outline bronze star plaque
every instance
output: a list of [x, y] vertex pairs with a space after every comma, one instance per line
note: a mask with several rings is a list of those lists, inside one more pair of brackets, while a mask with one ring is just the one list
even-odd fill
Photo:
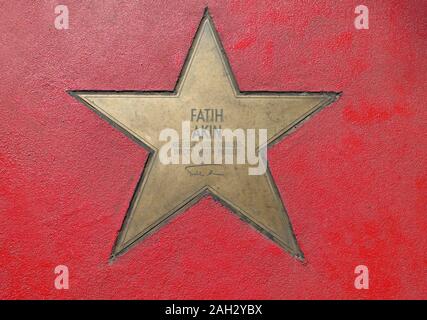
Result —
[[268, 146], [277, 141], [315, 112], [336, 100], [340, 94], [329, 92], [298, 93], [292, 92], [241, 92], [236, 82], [210, 15], [206, 10], [200, 24], [174, 91], [158, 92], [137, 91], [139, 92], [74, 91], [70, 93], [111, 123], [132, 137], [150, 152], [145, 168], [136, 189], [112, 253], [113, 259], [124, 252], [138, 241], [159, 228], [173, 216], [189, 207], [206, 194], [210, 194], [236, 214], [297, 258], [303, 259], [303, 255], [297, 243], [287, 214], [269, 169], [262, 175], [248, 175], [249, 164], [230, 164], [210, 165], [178, 164], [164, 165], [159, 158], [159, 150], [164, 143], [159, 140], [160, 132], [167, 127], [181, 132], [183, 121], [190, 121], [192, 127], [208, 124], [216, 126], [219, 118], [221, 128], [267, 129], [267, 140]]

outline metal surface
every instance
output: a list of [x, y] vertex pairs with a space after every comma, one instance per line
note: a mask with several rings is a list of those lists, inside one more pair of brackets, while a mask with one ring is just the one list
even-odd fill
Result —
[[[123, 253], [132, 245], [164, 224], [168, 219], [192, 205], [205, 194], [210, 193], [242, 218], [297, 258], [303, 259], [303, 255], [297, 243], [286, 211], [269, 170], [264, 175], [254, 176], [248, 175], [248, 164], [233, 165], [225, 164], [217, 167], [186, 165], [164, 165], [159, 161], [158, 152], [163, 143], [158, 140], [161, 129], [172, 128], [181, 133], [182, 122], [192, 120], [192, 109], [222, 109], [221, 127], [232, 129], [268, 129], [268, 144], [274, 143], [313, 113], [336, 100], [340, 94], [329, 92], [302, 93], [294, 92], [240, 92], [210, 16], [207, 11], [202, 19], [174, 92], [126, 92], [74, 91], [70, 93], [142, 145], [150, 151], [150, 155], [133, 197], [112, 253], [112, 259]], [[210, 118], [206, 123], [215, 124]], [[197, 121], [192, 121], [193, 128]]]

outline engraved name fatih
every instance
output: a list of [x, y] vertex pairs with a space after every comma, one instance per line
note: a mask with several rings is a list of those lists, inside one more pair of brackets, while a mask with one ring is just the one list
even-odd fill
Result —
[[160, 149], [159, 154], [160, 162], [165, 165], [178, 164], [191, 165], [190, 175], [194, 175], [194, 166], [219, 165], [223, 164], [230, 165], [248, 165], [248, 175], [261, 175], [266, 172], [267, 164], [267, 154], [266, 150], [267, 142], [267, 129], [245, 129], [239, 128], [233, 129], [227, 128], [223, 128], [222, 124], [224, 121], [224, 110], [220, 108], [204, 108], [202, 109], [192, 108], [190, 116], [191, 121], [182, 121], [181, 134], [176, 130], [171, 128], [166, 128], [159, 132], [159, 141], [165, 142]]

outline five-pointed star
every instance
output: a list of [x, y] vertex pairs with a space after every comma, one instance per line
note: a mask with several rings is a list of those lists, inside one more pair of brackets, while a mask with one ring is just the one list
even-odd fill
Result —
[[71, 94], [123, 131], [134, 138], [150, 151], [150, 155], [129, 207], [127, 214], [112, 252], [112, 258], [124, 252], [132, 245], [161, 226], [174, 215], [190, 206], [208, 192], [242, 218], [297, 258], [303, 259], [302, 253], [297, 243], [288, 217], [269, 169], [264, 175], [248, 175], [248, 165], [235, 164], [221, 165], [221, 174], [203, 174], [203, 169], [195, 175], [186, 164], [172, 165], [162, 164], [159, 160], [159, 150], [163, 143], [159, 141], [159, 133], [166, 128], [171, 128], [180, 133], [182, 121], [189, 121], [192, 108], [223, 108], [223, 117], [222, 128], [267, 129], [269, 144], [276, 141], [314, 112], [336, 100], [338, 94], [329, 92], [307, 93], [293, 93], [243, 92], [239, 90], [211, 18], [206, 10], [198, 29], [175, 89], [171, 92], [134, 92], [72, 91]]

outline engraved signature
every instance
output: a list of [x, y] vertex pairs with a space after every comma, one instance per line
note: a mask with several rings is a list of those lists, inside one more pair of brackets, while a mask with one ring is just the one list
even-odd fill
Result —
[[213, 175], [218, 176], [223, 176], [224, 174], [224, 167], [221, 165], [213, 165], [210, 164], [206, 165], [198, 165], [186, 166], [185, 169], [190, 175], [191, 176], [209, 176]]

